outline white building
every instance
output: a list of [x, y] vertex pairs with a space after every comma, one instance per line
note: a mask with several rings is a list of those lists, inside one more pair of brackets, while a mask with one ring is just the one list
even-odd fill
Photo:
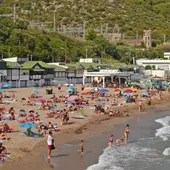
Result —
[[170, 52], [164, 52], [164, 58], [165, 58], [169, 60], [170, 58]]
[[155, 68], [156, 70], [161, 69], [166, 70], [170, 70], [170, 60], [155, 59], [154, 60], [142, 59], [138, 59], [140, 60], [136, 60], [136, 64], [140, 66], [146, 67], [147, 66], [155, 66]]
[[101, 60], [100, 59], [92, 58], [87, 58], [85, 59], [80, 59], [79, 62], [82, 63], [94, 63], [101, 64]]

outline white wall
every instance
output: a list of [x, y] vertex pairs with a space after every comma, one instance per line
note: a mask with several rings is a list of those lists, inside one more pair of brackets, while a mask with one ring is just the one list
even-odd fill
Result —
[[144, 75], [148, 76], [152, 76], [165, 77], [165, 71], [163, 70], [143, 70]]

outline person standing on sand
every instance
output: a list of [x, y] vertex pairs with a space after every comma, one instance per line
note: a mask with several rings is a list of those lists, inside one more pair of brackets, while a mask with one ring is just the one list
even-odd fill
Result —
[[138, 107], [140, 113], [142, 110], [142, 100], [140, 100], [138, 104]]
[[125, 129], [124, 132], [124, 143], [127, 144], [129, 136], [129, 125], [127, 124]]
[[148, 106], [151, 106], [151, 99], [150, 95], [147, 99], [147, 102]]
[[49, 131], [48, 140], [47, 138], [48, 150], [48, 159], [51, 159], [51, 152], [53, 148], [53, 143], [54, 139], [53, 138], [52, 131]]
[[109, 147], [112, 147], [113, 145], [114, 140], [114, 136], [112, 134], [109, 139], [109, 144], [108, 142]]

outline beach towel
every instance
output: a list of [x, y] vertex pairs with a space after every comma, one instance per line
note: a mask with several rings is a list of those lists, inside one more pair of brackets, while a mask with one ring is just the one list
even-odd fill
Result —
[[35, 138], [40, 138], [44, 137], [44, 136], [37, 134], [39, 133], [32, 132], [32, 135], [30, 136], [28, 136], [26, 132], [24, 132], [20, 135], [23, 136], [25, 136]]
[[86, 116], [85, 112], [83, 108], [80, 108], [80, 111], [81, 115], [87, 117], [87, 114]]
[[5, 156], [1, 156], [0, 158], [0, 162], [4, 162], [7, 158], [11, 158], [10, 154], [6, 154]]
[[85, 116], [74, 116], [70, 118], [79, 119], [85, 119]]
[[0, 143], [4, 143], [5, 141], [9, 141], [7, 140], [0, 140]]

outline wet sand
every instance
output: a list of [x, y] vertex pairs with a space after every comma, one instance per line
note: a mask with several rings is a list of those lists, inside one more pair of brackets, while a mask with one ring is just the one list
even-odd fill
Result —
[[[88, 138], [86, 139], [84, 144], [85, 146], [85, 152], [83, 156], [79, 154], [76, 152], [78, 148], [78, 141], [60, 146], [59, 153], [55, 152], [53, 158], [52, 163], [55, 167], [55, 170], [64, 170], [68, 169], [73, 170], [85, 170], [91, 165], [98, 163], [98, 159], [101, 154], [103, 153], [103, 149], [105, 149], [108, 145], [108, 140], [111, 134], [114, 134], [115, 139], [122, 137], [122, 132], [124, 131], [125, 123], [116, 125], [113, 120], [112, 120], [107, 122], [107, 125], [111, 126], [110, 127], [110, 131], [107, 130], [106, 132], [99, 136]], [[169, 109], [170, 105], [170, 103], [169, 102], [163, 105], [160, 105], [157, 107], [150, 110], [142, 115], [137, 116], [135, 119], [128, 119], [126, 123], [130, 124], [130, 136], [129, 143], [132, 143], [136, 141], [140, 138], [154, 137], [155, 133], [155, 129], [157, 129], [161, 126], [159, 124], [155, 123], [155, 119], [169, 115], [170, 115]], [[151, 167], [147, 170], [155, 170], [162, 169], [162, 165], [158, 166], [159, 165], [151, 165]], [[169, 164], [165, 163], [164, 166], [164, 170], [168, 170], [169, 166]], [[165, 146], [157, 145], [156, 148], [165, 148]], [[105, 122], [101, 124], [105, 129]], [[136, 167], [137, 170], [140, 167]], [[135, 165], [133, 166], [137, 166], [139, 165]]]

